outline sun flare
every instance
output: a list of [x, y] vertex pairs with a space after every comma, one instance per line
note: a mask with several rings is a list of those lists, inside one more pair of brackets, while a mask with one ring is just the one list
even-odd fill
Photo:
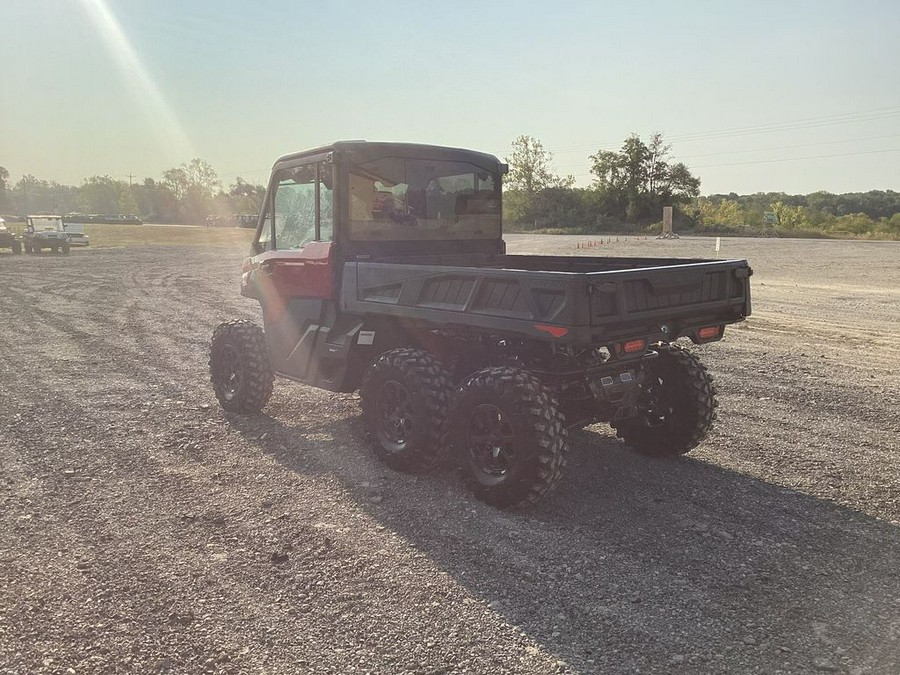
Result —
[[193, 144], [171, 105], [144, 65], [128, 38], [121, 25], [108, 6], [106, 0], [81, 0], [82, 5], [121, 73], [123, 81], [132, 93], [153, 130], [175, 161], [186, 161], [195, 155]]

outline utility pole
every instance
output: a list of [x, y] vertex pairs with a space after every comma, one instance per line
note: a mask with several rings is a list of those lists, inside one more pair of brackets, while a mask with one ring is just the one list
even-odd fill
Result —
[[132, 182], [134, 177], [137, 177], [133, 174], [129, 173], [128, 175], [129, 181], [129, 187], [130, 189], [133, 187], [133, 183]]

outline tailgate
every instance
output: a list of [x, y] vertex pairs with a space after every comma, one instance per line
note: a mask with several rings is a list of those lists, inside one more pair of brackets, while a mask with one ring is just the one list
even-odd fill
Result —
[[732, 323], [750, 315], [749, 277], [752, 273], [745, 260], [726, 260], [643, 268], [633, 270], [590, 273], [591, 322], [594, 327], [606, 327], [614, 324], [630, 328], [637, 326], [655, 327], [664, 321], [669, 327], [682, 328], [700, 323]]

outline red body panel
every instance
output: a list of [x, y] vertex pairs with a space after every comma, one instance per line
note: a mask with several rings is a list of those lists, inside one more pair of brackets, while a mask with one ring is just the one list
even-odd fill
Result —
[[277, 296], [283, 299], [293, 297], [314, 298], [326, 300], [332, 298], [334, 291], [332, 263], [334, 246], [333, 242], [310, 242], [300, 250], [280, 250], [264, 252], [254, 258], [254, 266], [264, 270]]

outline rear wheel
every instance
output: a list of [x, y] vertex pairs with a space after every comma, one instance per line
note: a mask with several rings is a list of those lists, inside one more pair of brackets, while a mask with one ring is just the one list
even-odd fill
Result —
[[363, 422], [376, 454], [386, 465], [398, 470], [416, 473], [432, 469], [445, 458], [447, 449], [446, 428], [450, 390], [449, 376], [437, 359], [426, 351], [410, 348], [399, 348], [383, 353], [368, 371], [360, 389]]
[[697, 357], [678, 344], [661, 344], [656, 346], [659, 357], [647, 363], [647, 370], [642, 394], [638, 402], [638, 416], [612, 424], [619, 438], [638, 453], [654, 457], [672, 457], [685, 454], [697, 446], [706, 436], [716, 417], [717, 393], [712, 378]]
[[535, 376], [521, 369], [509, 367], [494, 367], [475, 372], [463, 382], [452, 405], [450, 420], [455, 450], [461, 463], [466, 481], [479, 499], [495, 506], [517, 508], [531, 505], [550, 492], [560, 479], [568, 447], [564, 418], [559, 411], [557, 401]]
[[223, 410], [240, 413], [257, 413], [266, 405], [272, 394], [274, 375], [270, 365], [264, 333], [258, 326], [247, 320], [236, 320], [220, 324], [215, 330], [212, 337], [209, 362], [212, 386]]

